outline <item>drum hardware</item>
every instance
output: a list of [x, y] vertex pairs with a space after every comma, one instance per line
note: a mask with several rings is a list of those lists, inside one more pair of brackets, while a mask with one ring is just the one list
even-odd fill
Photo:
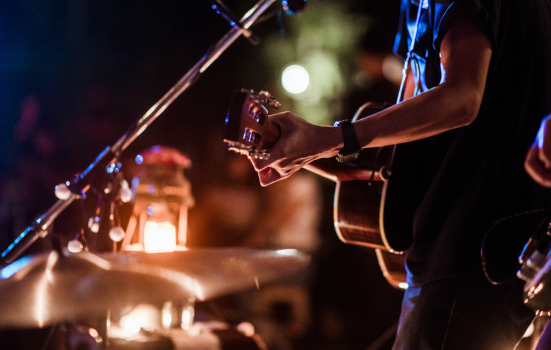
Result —
[[[95, 326], [88, 328], [88, 333], [98, 344], [97, 348], [108, 348], [110, 315], [121, 310], [144, 302], [161, 304], [167, 300], [206, 298], [264, 283], [290, 271], [307, 263], [308, 258], [296, 252], [286, 251], [267, 252], [264, 257], [260, 251], [232, 257], [230, 252], [213, 268], [195, 266], [194, 278], [170, 268], [144, 262], [147, 258], [122, 258], [126, 254], [96, 255], [89, 253], [102, 250], [91, 233], [99, 233], [101, 225], [110, 225], [110, 238], [115, 243], [123, 239], [119, 228], [116, 202], [129, 202], [131, 194], [129, 187], [122, 177], [119, 159], [122, 153], [179, 95], [189, 88], [210, 65], [243, 33], [254, 41], [249, 29], [276, 0], [260, 0], [237, 24], [233, 22], [231, 30], [214, 45], [194, 66], [113, 145], [105, 148], [89, 166], [71, 180], [57, 186], [55, 190], [58, 200], [41, 216], [30, 225], [2, 254], [2, 258], [9, 265], [0, 271], [0, 310], [0, 327], [9, 328], [43, 327], [49, 325], [68, 325], [79, 331], [68, 338], [89, 340], [82, 319], [94, 318], [99, 320]], [[55, 219], [74, 201], [78, 199], [83, 203], [90, 188], [99, 196], [95, 215], [86, 219], [82, 229], [70, 242], [67, 248], [57, 247], [56, 251], [25, 257], [17, 260], [33, 242], [48, 235]], [[283, 2], [286, 10], [300, 9], [304, 1]], [[67, 343], [64, 347], [68, 349], [83, 349], [80, 345]], [[213, 258], [213, 252], [208, 252], [209, 259]], [[93, 344], [88, 344], [89, 349], [93, 349]], [[210, 276], [202, 276], [206, 271]]]
[[[0, 301], [0, 328], [14, 328], [43, 327], [63, 322], [77, 325], [88, 324], [90, 328], [95, 330], [105, 346], [110, 338], [109, 324], [117, 322], [134, 307], [143, 304], [156, 305], [165, 330], [175, 326], [181, 329], [192, 329], [194, 298], [202, 301], [226, 294], [260, 286], [301, 270], [309, 263], [309, 256], [294, 250], [266, 250], [239, 248], [219, 249], [194, 249], [178, 252], [150, 254], [139, 252], [93, 254], [88, 252], [72, 253], [64, 250], [62, 255], [55, 251], [21, 258], [0, 271], [0, 290], [2, 294]], [[161, 311], [164, 304], [172, 319], [167, 321]], [[85, 323], [81, 321], [91, 318], [96, 321]], [[172, 300], [171, 305], [167, 305], [166, 300]]]

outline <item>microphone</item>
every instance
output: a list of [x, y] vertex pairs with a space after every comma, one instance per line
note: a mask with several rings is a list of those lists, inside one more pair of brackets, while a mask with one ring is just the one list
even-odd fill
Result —
[[283, 9], [289, 14], [299, 14], [304, 11], [304, 10], [306, 6], [306, 0], [284, 0], [282, 1]]

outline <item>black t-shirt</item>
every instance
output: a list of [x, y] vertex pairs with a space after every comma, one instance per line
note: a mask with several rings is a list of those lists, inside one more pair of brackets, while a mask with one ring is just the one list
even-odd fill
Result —
[[[438, 135], [423, 141], [426, 152], [418, 154], [419, 164], [426, 165], [412, 170], [428, 179], [425, 194], [415, 214], [413, 227], [414, 243], [408, 252], [407, 263], [415, 282], [421, 283], [451, 275], [482, 270], [480, 250], [485, 232], [501, 217], [547, 205], [550, 193], [531, 180], [524, 170], [523, 164], [526, 153], [534, 139], [542, 119], [551, 112], [551, 6], [549, 0], [468, 0], [460, 1], [438, 0], [433, 2], [425, 0], [413, 55], [419, 74], [419, 89], [423, 92], [439, 84], [441, 75], [439, 56], [440, 44], [459, 7], [466, 6], [474, 13], [481, 27], [492, 43], [493, 51], [483, 100], [476, 120], [470, 125]], [[394, 50], [405, 58], [415, 27], [418, 5], [411, 0], [403, 0], [400, 25]]]

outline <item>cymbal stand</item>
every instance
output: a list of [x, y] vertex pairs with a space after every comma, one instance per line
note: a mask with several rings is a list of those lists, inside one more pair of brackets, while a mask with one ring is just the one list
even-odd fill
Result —
[[35, 221], [2, 253], [2, 257], [6, 263], [11, 263], [16, 259], [35, 241], [40, 237], [45, 237], [48, 233], [47, 229], [52, 223], [75, 199], [85, 197], [86, 193], [90, 188], [98, 185], [109, 170], [114, 168], [121, 153], [184, 91], [189, 88], [210, 65], [242, 34], [248, 37], [251, 42], [255, 40], [248, 29], [276, 0], [261, 0], [249, 10], [239, 22], [234, 21], [225, 6], [220, 6], [221, 2], [217, 0], [213, 6], [217, 5], [217, 11], [230, 21], [233, 28], [215, 44], [211, 48], [169, 91], [138, 120], [127, 131], [113, 146], [105, 148], [91, 164], [81, 173], [77, 174], [73, 180], [60, 185], [56, 186], [56, 194], [60, 199], [39, 218]]

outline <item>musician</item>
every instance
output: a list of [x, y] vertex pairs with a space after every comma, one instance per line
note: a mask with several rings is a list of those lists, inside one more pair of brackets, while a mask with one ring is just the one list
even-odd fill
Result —
[[[400, 325], [394, 349], [513, 349], [533, 318], [533, 313], [522, 304], [522, 282], [513, 277], [509, 283], [494, 286], [486, 280], [482, 270], [480, 247], [485, 232], [498, 218], [542, 206], [550, 196], [531, 180], [522, 167], [526, 152], [538, 129], [541, 116], [551, 113], [551, 9], [549, 0], [497, 0], [429, 1], [403, 0], [396, 52], [404, 57], [417, 26], [418, 31], [405, 90], [406, 101], [353, 123], [356, 137], [361, 148], [400, 144], [415, 145], [424, 150], [415, 155], [418, 166], [408, 171], [421, 176], [424, 195], [416, 210], [412, 231], [414, 239], [407, 256], [409, 287], [404, 297]], [[334, 156], [356, 152], [342, 147], [353, 144], [353, 136], [344, 136], [341, 127], [315, 126], [288, 112], [271, 115], [269, 120], [279, 126], [282, 136], [270, 149], [270, 160], [252, 160], [263, 186], [284, 179], [303, 167], [333, 179], [365, 178], [363, 173], [347, 172], [347, 166], [335, 166]], [[398, 147], [393, 171], [397, 171], [400, 151]], [[416, 26], [419, 5], [420, 19]]]

